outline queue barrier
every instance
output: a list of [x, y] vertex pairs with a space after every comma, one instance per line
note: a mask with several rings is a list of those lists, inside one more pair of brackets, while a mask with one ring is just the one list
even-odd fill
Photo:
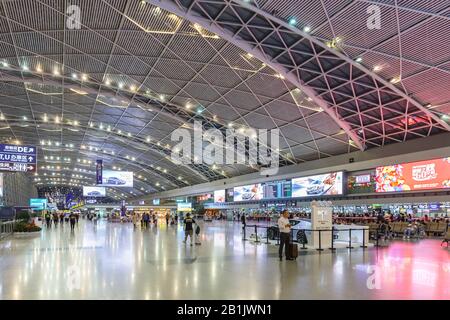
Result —
[[[336, 231], [342, 232], [343, 231], [348, 231], [349, 235], [349, 239], [348, 244], [346, 248], [351, 250], [355, 248], [352, 242], [352, 231], [370, 231], [366, 228], [356, 228], [340, 229], [338, 230], [334, 228], [328, 229], [321, 229], [317, 230], [309, 229], [298, 229], [303, 231], [318, 232], [318, 248], [315, 249], [318, 251], [323, 251], [324, 249], [322, 245], [322, 232], [332, 232], [330, 247], [328, 249], [332, 251], [336, 250], [334, 243], [335, 242], [333, 234]], [[267, 229], [271, 228], [278, 229], [276, 226], [263, 226], [254, 224], [256, 225], [247, 225], [243, 226], [243, 241], [249, 241], [246, 236], [247, 235], [246, 230], [248, 228], [254, 228], [255, 239], [254, 242], [259, 243], [261, 238], [262, 237], [258, 237], [258, 229], [266, 229], [266, 240], [265, 244], [269, 244], [269, 233]], [[363, 235], [363, 239], [362, 243], [359, 247], [364, 249], [368, 248], [365, 235]], [[377, 228], [376, 233], [376, 242], [374, 245], [375, 247], [379, 247], [379, 231]], [[291, 242], [299, 243], [298, 238], [294, 240], [293, 233], [294, 230], [291, 229]], [[306, 247], [306, 242], [302, 240], [302, 246], [299, 248], [302, 250], [310, 249]], [[279, 245], [279, 231], [275, 237]]]
[[16, 222], [15, 220], [10, 220], [12, 221], [0, 221], [0, 239], [1, 239], [8, 236], [12, 234], [14, 229], [14, 226]]

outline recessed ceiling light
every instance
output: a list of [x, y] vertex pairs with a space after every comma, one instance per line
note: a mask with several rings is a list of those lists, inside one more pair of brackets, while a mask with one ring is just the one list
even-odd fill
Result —
[[88, 76], [85, 74], [82, 75], [82, 80], [84, 81], [88, 80]]
[[397, 76], [395, 77], [390, 80], [390, 83], [395, 84], [400, 82], [401, 81], [401, 77], [399, 76]]
[[8, 67], [8, 63], [5, 61], [3, 61], [2, 64], [3, 67], [7, 68]]
[[295, 18], [291, 18], [290, 20], [289, 18], [289, 24], [293, 26], [293, 24], [294, 26], [297, 22]]
[[373, 71], [376, 72], [381, 71], [382, 70], [382, 66], [381, 65], [377, 65], [373, 67]]
[[109, 79], [106, 79], [105, 81], [105, 85], [109, 86], [111, 83]]
[[73, 73], [72, 76], [73, 79], [77, 79], [78, 78], [77, 74]]
[[361, 63], [363, 59], [361, 58], [363, 57], [359, 57], [355, 59], [356, 62]]
[[41, 65], [40, 67], [39, 64], [36, 68], [36, 71], [39, 73], [43, 72], [42, 71]]
[[309, 26], [305, 26], [303, 30], [305, 33], [309, 33], [311, 31], [311, 27]]

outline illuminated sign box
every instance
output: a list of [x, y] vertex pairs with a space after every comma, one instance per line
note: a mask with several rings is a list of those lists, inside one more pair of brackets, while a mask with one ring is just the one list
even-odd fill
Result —
[[292, 197], [296, 198], [299, 197], [308, 197], [328, 195], [343, 195], [343, 172], [334, 172], [332, 173], [324, 174], [305, 177], [292, 179]]
[[31, 198], [29, 202], [30, 203], [30, 207], [36, 210], [43, 210], [47, 208], [48, 199], [38, 198]]
[[424, 190], [443, 189], [450, 188], [450, 157], [443, 158], [424, 161], [414, 162], [378, 167], [376, 169], [376, 192], [381, 193], [388, 192], [420, 191]]
[[177, 210], [181, 212], [191, 212], [192, 210], [192, 204], [190, 203], [178, 203], [177, 206]]

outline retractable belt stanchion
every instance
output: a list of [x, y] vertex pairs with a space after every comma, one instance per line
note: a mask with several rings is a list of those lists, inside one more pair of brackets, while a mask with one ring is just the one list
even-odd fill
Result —
[[332, 227], [331, 232], [332, 233], [331, 236], [331, 247], [329, 248], [331, 251], [335, 251], [337, 249], [335, 248], [334, 247], [334, 227]]
[[352, 245], [351, 236], [352, 230], [350, 227], [349, 232], [349, 246], [346, 247], [349, 249], [353, 249]]

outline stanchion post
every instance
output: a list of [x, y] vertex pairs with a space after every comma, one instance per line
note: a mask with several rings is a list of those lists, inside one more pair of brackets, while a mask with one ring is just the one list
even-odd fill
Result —
[[269, 240], [268, 227], [266, 227], [266, 244], [269, 244]]
[[331, 232], [332, 233], [331, 236], [331, 248], [328, 248], [332, 251], [334, 251], [337, 249], [335, 248], [334, 247], [334, 227], [332, 227]]
[[[302, 245], [301, 249], [303, 250], [306, 250], [307, 249], [305, 245], [306, 244], [306, 240], [305, 242], [303, 238]], [[306, 229], [304, 229], [305, 235], [306, 238]]]
[[254, 226], [255, 228], [255, 234], [256, 238], [255, 242], [260, 242], [258, 238], [257, 227], [256, 223]]
[[363, 240], [361, 248], [367, 248], [365, 240], [365, 231], [367, 230], [363, 229], [362, 228]]
[[379, 233], [378, 229], [379, 229], [377, 226], [376, 233], [376, 246], [378, 249], [379, 245]]
[[322, 230], [318, 230], [319, 234], [319, 248], [315, 249], [318, 251], [323, 251], [321, 241], [321, 234]]
[[243, 241], [244, 241], [248, 240], [246, 238], [246, 227], [244, 223], [243, 228]]
[[351, 233], [352, 229], [351, 228], [347, 230], [349, 230], [349, 246], [346, 247], [349, 249], [353, 249], [351, 241]]

